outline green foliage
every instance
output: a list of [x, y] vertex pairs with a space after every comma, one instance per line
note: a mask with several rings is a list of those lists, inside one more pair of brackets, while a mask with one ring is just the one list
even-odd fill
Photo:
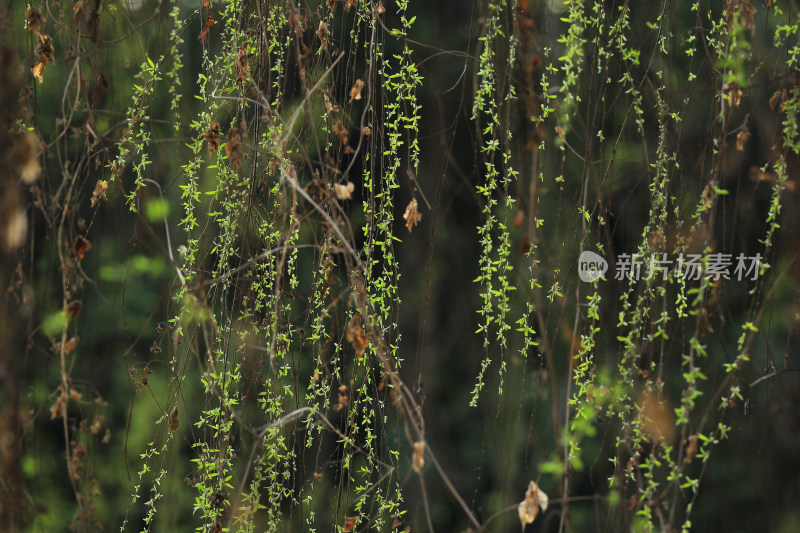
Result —
[[[720, 498], [709, 494], [732, 460], [733, 442], [746, 449], [765, 439], [747, 427], [751, 406], [792, 420], [797, 371], [794, 236], [797, 220], [786, 199], [796, 187], [800, 148], [800, 35], [794, 10], [739, 0], [719, 4], [481, 0], [471, 15], [439, 29], [434, 10], [420, 1], [316, 0], [308, 3], [226, 0], [193, 4], [151, 2], [10, 6], [0, 22], [27, 65], [46, 65], [41, 83], [25, 70], [31, 89], [7, 101], [33, 112], [8, 125], [3, 157], [40, 160], [45, 171], [37, 183], [16, 171], [8, 190], [27, 189], [29, 240], [8, 252], [16, 262], [4, 280], [19, 305], [20, 390], [8, 393], [0, 432], [22, 439], [4, 492], [33, 495], [24, 516], [0, 510], [14, 528], [130, 531], [310, 531], [505, 530], [531, 522], [515, 511], [532, 479], [549, 497], [549, 506], [534, 502], [539, 529], [664, 531], [726, 528], [743, 513], [715, 513]], [[604, 276], [582, 282], [578, 257], [590, 251], [609, 261]], [[798, 516], [789, 503], [773, 502], [772, 523], [790, 530]], [[789, 443], [798, 431], [776, 424], [768, 429]], [[789, 468], [774, 460], [764, 476], [768, 482]], [[775, 453], [796, 465], [796, 444]], [[45, 32], [52, 38], [57, 63], [51, 65]]]

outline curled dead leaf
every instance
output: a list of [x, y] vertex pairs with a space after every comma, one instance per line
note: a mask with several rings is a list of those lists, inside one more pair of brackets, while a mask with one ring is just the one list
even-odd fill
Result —
[[364, 355], [369, 344], [369, 342], [359, 322], [361, 317], [357, 312], [349, 321], [346, 332], [346, 337], [349, 342], [351, 342], [356, 352], [357, 359], [360, 359]]
[[525, 212], [522, 210], [518, 210], [513, 220], [513, 225], [518, 228], [521, 227], [525, 219]]
[[51, 37], [45, 34], [37, 33], [37, 46], [35, 52], [36, 65], [32, 69], [33, 74], [42, 84], [44, 69], [48, 62], [55, 64], [54, 55], [54, 49]]
[[180, 422], [178, 414], [177, 404], [173, 409], [169, 417], [168, 422], [168, 427], [169, 433], [174, 433], [179, 428]]
[[351, 517], [345, 517], [345, 522], [342, 530], [344, 533], [348, 533], [353, 531], [357, 522], [357, 516], [353, 516]]
[[82, 300], [74, 300], [67, 304], [67, 312], [72, 319], [76, 318], [82, 309]]
[[214, 26], [216, 22], [214, 17], [212, 13], [209, 13], [206, 20], [206, 24], [204, 28], [201, 32], [198, 37], [201, 43], [205, 44], [209, 30]]
[[102, 198], [102, 200], [107, 200], [106, 192], [108, 188], [107, 182], [103, 180], [98, 180], [92, 194], [91, 201], [91, 206], [95, 208]]
[[72, 248], [72, 254], [80, 259], [82, 259], [86, 253], [90, 250], [92, 246], [90, 242], [82, 236], [78, 236], [74, 242]]
[[782, 97], [782, 91], [778, 90], [773, 94], [769, 101], [769, 103], [770, 109], [774, 109], [777, 104]]
[[321, 42], [320, 49], [327, 49], [329, 42], [328, 29], [328, 25], [324, 22], [320, 20], [319, 26], [316, 32], [316, 34], [319, 38]]
[[249, 75], [249, 65], [247, 53], [246, 48], [241, 48], [237, 57], [236, 65], [237, 69], [237, 83], [244, 83], [248, 79]]
[[357, 79], [351, 89], [349, 93], [350, 100], [351, 104], [353, 100], [361, 100], [362, 97], [361, 94], [364, 85], [364, 81], [360, 79]]
[[414, 449], [412, 459], [412, 467], [415, 472], [420, 472], [424, 466], [425, 462], [424, 456], [425, 450], [425, 441], [418, 441], [413, 444]]
[[340, 120], [333, 125], [333, 130], [339, 139], [342, 144], [347, 145], [349, 138], [349, 133]]
[[685, 446], [685, 453], [684, 464], [690, 464], [698, 452], [698, 435], [692, 435], [682, 441]]
[[743, 151], [745, 145], [749, 139], [751, 134], [747, 128], [737, 134], [736, 141], [736, 147], [737, 151]]
[[418, 224], [421, 220], [422, 216], [418, 211], [418, 204], [415, 198], [411, 200], [411, 201], [406, 208], [403, 218], [406, 222], [407, 229], [411, 232], [414, 226]]
[[24, 184], [30, 184], [36, 181], [39, 177], [41, 173], [41, 166], [39, 162], [39, 158], [41, 151], [41, 144], [39, 138], [35, 133], [29, 131], [24, 134], [23, 139], [24, 143], [19, 163], [20, 176]]
[[335, 112], [339, 111], [339, 107], [337, 105], [333, 104], [329, 92], [326, 91], [323, 93], [325, 106], [328, 113]]
[[219, 144], [220, 128], [219, 123], [213, 122], [210, 127], [205, 133], [204, 136], [208, 143], [208, 150], [210, 155], [214, 155], [212, 154], [219, 149]]
[[225, 145], [225, 151], [232, 166], [236, 168], [241, 168], [241, 164], [242, 154], [240, 142], [241, 136], [238, 128], [234, 127], [230, 128], [227, 137], [227, 141]]
[[54, 419], [61, 418], [64, 414], [64, 410], [66, 405], [68, 401], [68, 395], [62, 392], [59, 396], [55, 403], [51, 406], [50, 410], [51, 414], [51, 420]]
[[337, 183], [334, 184], [334, 188], [336, 196], [340, 200], [350, 200], [354, 189], [354, 184], [348, 181], [347, 184], [344, 185]]
[[538, 486], [534, 481], [531, 481], [525, 495], [525, 499], [518, 504], [518, 511], [521, 523], [523, 528], [534, 521], [538, 515], [540, 511], [546, 511], [549, 501], [548, 497]]
[[31, 7], [29, 7], [26, 12], [26, 26], [28, 30], [37, 33], [44, 27], [46, 20], [38, 9]]

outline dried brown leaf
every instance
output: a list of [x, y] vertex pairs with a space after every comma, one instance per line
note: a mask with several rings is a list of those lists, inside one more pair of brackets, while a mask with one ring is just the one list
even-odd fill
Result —
[[413, 444], [414, 448], [412, 459], [412, 467], [415, 472], [420, 472], [424, 466], [425, 462], [424, 456], [425, 452], [425, 441], [418, 441]]
[[214, 155], [212, 154], [219, 149], [220, 125], [215, 122], [211, 124], [209, 129], [205, 132], [204, 136], [208, 143], [208, 150], [210, 155]]
[[82, 236], [78, 236], [73, 244], [72, 249], [72, 254], [80, 259], [82, 259], [86, 253], [90, 250], [92, 246], [90, 242]]
[[364, 81], [360, 79], [357, 79], [351, 89], [349, 93], [350, 100], [351, 104], [353, 100], [361, 100], [362, 96], [361, 95], [362, 90], [364, 86]]
[[26, 26], [28, 30], [37, 33], [44, 27], [46, 20], [38, 9], [30, 7], [26, 11]]
[[207, 37], [207, 35], [210, 30], [216, 23], [215, 19], [212, 13], [209, 13], [206, 20], [206, 24], [204, 28], [199, 35], [198, 38], [200, 42], [205, 44]]
[[406, 226], [409, 232], [411, 232], [414, 226], [418, 224], [421, 220], [422, 216], [418, 211], [418, 204], [416, 199], [414, 197], [408, 205], [402, 218], [406, 221]]
[[339, 111], [339, 109], [338, 105], [333, 104], [331, 99], [330, 96], [329, 92], [326, 91], [323, 93], [324, 97], [324, 101], [327, 113], [335, 112]]
[[249, 65], [247, 53], [245, 48], [241, 48], [237, 57], [236, 65], [237, 69], [237, 83], [244, 84], [249, 77]]
[[102, 198], [102, 200], [107, 200], [106, 194], [108, 187], [107, 182], [103, 180], [98, 180], [92, 194], [91, 201], [91, 206], [95, 208]]
[[344, 533], [348, 533], [353, 531], [357, 522], [357, 516], [353, 516], [351, 517], [345, 517], [345, 522], [342, 530]]
[[357, 359], [360, 359], [364, 355], [369, 344], [368, 339], [359, 323], [361, 316], [357, 313], [349, 320], [346, 332], [346, 337], [349, 342], [351, 342], [356, 352]]
[[737, 151], [743, 151], [745, 145], [749, 139], [751, 134], [749, 130], [745, 129], [737, 133], [736, 142], [736, 147]]
[[73, 300], [72, 302], [68, 303], [67, 308], [67, 312], [72, 319], [76, 318], [82, 309], [82, 300]]
[[51, 420], [54, 419], [61, 418], [64, 414], [64, 410], [66, 405], [68, 401], [68, 396], [62, 392], [59, 396], [55, 403], [50, 407], [51, 415]]
[[177, 404], [173, 409], [169, 417], [168, 422], [168, 429], [170, 433], [174, 433], [179, 428], [180, 422], [178, 414]]
[[241, 168], [242, 153], [240, 143], [241, 136], [239, 130], [235, 126], [230, 128], [227, 137], [227, 141], [225, 145], [225, 150], [232, 167]]
[[339, 139], [342, 144], [347, 145], [349, 138], [349, 133], [340, 120], [333, 125], [333, 130]]
[[339, 200], [350, 200], [352, 196], [354, 189], [354, 184], [348, 181], [347, 184], [341, 185], [343, 184], [335, 183], [334, 186], [335, 194]]
[[769, 101], [769, 105], [771, 109], [774, 109], [777, 104], [781, 98], [782, 94], [781, 90], [777, 90], [770, 99]]
[[686, 447], [685, 448], [685, 453], [684, 464], [690, 464], [698, 452], [698, 435], [692, 435], [685, 439], [684, 439], [683, 443]]
[[320, 49], [327, 49], [329, 43], [328, 26], [324, 21], [320, 21], [319, 26], [316, 32], [316, 34], [319, 38], [321, 42]]
[[523, 528], [534, 521], [538, 515], [540, 511], [546, 511], [549, 501], [548, 497], [538, 486], [534, 481], [531, 481], [525, 495], [525, 499], [519, 503], [518, 508], [519, 517]]

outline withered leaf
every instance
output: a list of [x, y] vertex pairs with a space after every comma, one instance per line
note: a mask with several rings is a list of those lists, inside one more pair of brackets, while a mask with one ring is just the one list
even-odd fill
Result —
[[406, 221], [406, 228], [411, 232], [414, 226], [418, 224], [421, 220], [422, 216], [418, 211], [418, 204], [416, 199], [414, 197], [408, 205], [402, 218]]
[[425, 441], [418, 441], [413, 444], [414, 449], [412, 459], [412, 467], [415, 472], [420, 472], [424, 466], [425, 462], [424, 456], [425, 450]]
[[555, 126], [555, 131], [563, 143], [564, 142], [566, 141], [566, 133], [559, 125]]
[[353, 7], [357, 7], [357, 0], [346, 0], [345, 9], [347, 11], [348, 11]]
[[734, 108], [739, 107], [743, 93], [740, 87], [737, 83], [732, 83], [726, 86], [729, 102], [731, 107]]
[[353, 531], [357, 522], [357, 516], [353, 516], [351, 517], [345, 517], [345, 522], [342, 530], [344, 533], [348, 533]]
[[334, 184], [334, 188], [336, 196], [340, 200], [350, 200], [354, 189], [354, 184], [348, 181], [347, 184], [344, 185], [337, 183]]
[[206, 42], [207, 35], [210, 30], [216, 23], [215, 19], [212, 13], [209, 13], [206, 20], [206, 25], [199, 35], [198, 38], [202, 44]]
[[37, 46], [35, 52], [35, 58], [37, 62], [31, 71], [41, 84], [43, 81], [43, 75], [45, 67], [48, 62], [55, 64], [54, 57], [54, 49], [51, 37], [37, 32]]
[[340, 120], [333, 125], [333, 130], [339, 139], [342, 144], [347, 145], [349, 138], [349, 133]]
[[82, 236], [78, 236], [73, 244], [72, 249], [72, 254], [80, 259], [82, 259], [86, 253], [90, 250], [92, 246], [90, 242]]
[[68, 315], [72, 318], [76, 318], [82, 309], [82, 300], [73, 300], [72, 302], [68, 303], [67, 308]]
[[748, 129], [744, 129], [737, 134], [736, 141], [736, 147], [737, 151], [743, 151], [745, 145], [749, 139], [751, 134]]
[[214, 152], [219, 149], [219, 145], [220, 127], [218, 123], [215, 122], [211, 124], [210, 128], [206, 131], [204, 135], [208, 143], [208, 150], [210, 155], [213, 155]]
[[51, 420], [54, 419], [61, 418], [64, 414], [64, 410], [66, 405], [68, 401], [68, 396], [62, 392], [59, 396], [55, 403], [50, 407], [51, 415]]
[[771, 109], [774, 109], [780, 99], [781, 99], [782, 93], [779, 89], [778, 91], [777, 91], [773, 94], [769, 101], [769, 105]]
[[362, 90], [364, 86], [364, 81], [360, 79], [357, 79], [351, 89], [349, 93], [350, 100], [351, 104], [353, 100], [361, 100], [362, 96], [361, 95]]
[[91, 201], [91, 206], [95, 208], [102, 198], [102, 200], [107, 200], [106, 192], [108, 188], [107, 182], [103, 180], [98, 180], [92, 194]]
[[97, 435], [102, 428], [102, 427], [104, 419], [103, 415], [98, 415], [95, 419], [91, 426], [89, 427], [90, 433]]
[[226, 153], [231, 163], [231, 165], [237, 168], [241, 168], [241, 163], [242, 155], [240, 143], [240, 139], [241, 137], [238, 129], [234, 126], [229, 130], [225, 147]]
[[360, 318], [360, 314], [357, 313], [349, 320], [346, 332], [346, 337], [349, 342], [351, 342], [356, 352], [357, 358], [360, 359], [364, 354], [369, 344], [369, 342], [359, 322]]
[[41, 166], [39, 162], [39, 157], [41, 150], [41, 144], [38, 136], [34, 133], [29, 131], [24, 134], [25, 147], [22, 150], [24, 155], [20, 156], [19, 167], [20, 175], [23, 182], [27, 184], [31, 184], [38, 179], [41, 173]]
[[687, 438], [689, 439], [684, 439], [683, 444], [686, 446], [685, 451], [686, 455], [684, 459], [684, 464], [690, 464], [698, 452], [698, 435], [692, 435]]
[[525, 212], [522, 210], [518, 210], [513, 220], [513, 225], [518, 228], [521, 227], [521, 226], [525, 219]]
[[329, 92], [326, 91], [323, 93], [324, 97], [324, 101], [327, 113], [335, 112], [339, 111], [339, 109], [338, 105], [333, 104], [331, 100]]
[[521, 523], [523, 528], [534, 521], [538, 515], [540, 510], [543, 511], [547, 510], [549, 500], [547, 496], [538, 486], [535, 482], [531, 481], [525, 495], [525, 499], [518, 504], [518, 511]]
[[[74, 336], [68, 340], [64, 343], [63, 348], [64, 354], [68, 354], [74, 350], [77, 346], [78, 338]], [[61, 353], [62, 349], [62, 344], [60, 341], [54, 343], [51, 347], [52, 352], [57, 355]]]
[[249, 66], [247, 54], [245, 48], [241, 48], [238, 55], [236, 64], [237, 68], [237, 83], [244, 83], [248, 79], [249, 75]]
[[320, 21], [319, 26], [315, 34], [320, 38], [321, 43], [320, 49], [327, 49], [329, 42], [328, 29], [328, 25], [324, 21]]
[[168, 429], [170, 433], [174, 433], [179, 428], [180, 422], [178, 415], [178, 409], [176, 405], [173, 409], [169, 417], [168, 424]]
[[38, 33], [44, 26], [46, 19], [42, 15], [39, 10], [30, 6], [26, 11], [26, 26], [28, 30], [34, 32]]

